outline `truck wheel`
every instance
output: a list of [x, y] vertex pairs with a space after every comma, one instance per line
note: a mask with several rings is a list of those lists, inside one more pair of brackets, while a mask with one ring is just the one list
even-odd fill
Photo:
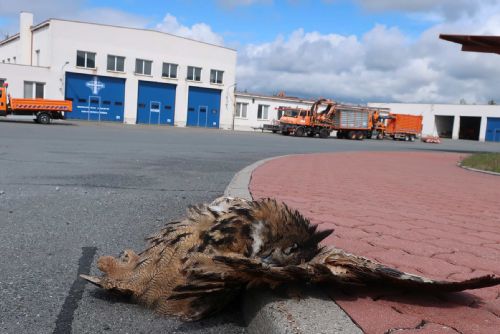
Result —
[[289, 132], [284, 130], [281, 132], [283, 136], [288, 136], [289, 134]]
[[367, 139], [371, 139], [373, 134], [370, 130], [368, 133], [367, 131], [366, 138]]
[[303, 127], [298, 127], [295, 131], [295, 135], [296, 137], [300, 137], [304, 136], [305, 131]]
[[354, 140], [358, 137], [357, 136], [355, 131], [349, 131], [348, 134], [348, 139], [353, 140]]
[[413, 135], [410, 136], [410, 141], [413, 142], [415, 141], [415, 136]]
[[38, 123], [43, 124], [50, 124], [51, 119], [49, 114], [47, 113], [41, 113], [37, 115], [37, 119]]
[[278, 132], [278, 130], [272, 130], [272, 134], [273, 132], [274, 134]]
[[330, 135], [330, 131], [327, 129], [321, 129], [319, 133], [319, 137], [323, 139], [325, 139], [329, 137]]
[[359, 140], [363, 140], [365, 137], [365, 133], [361, 131], [358, 131], [356, 134], [356, 139]]
[[337, 133], [336, 137], [339, 139], [343, 139], [344, 137], [344, 133], [341, 131], [337, 131]]
[[378, 140], [382, 140], [384, 137], [383, 133], [381, 132], [379, 132], [376, 137]]
[[405, 135], [404, 140], [405, 141], [410, 141], [410, 136], [409, 135]]

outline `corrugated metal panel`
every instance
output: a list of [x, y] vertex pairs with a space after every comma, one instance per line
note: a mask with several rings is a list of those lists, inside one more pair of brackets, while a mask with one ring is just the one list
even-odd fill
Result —
[[157, 124], [174, 125], [176, 85], [155, 82], [139, 81], [138, 90], [137, 119], [137, 123], [142, 124]]
[[487, 124], [486, 137], [486, 141], [489, 141], [500, 142], [500, 118], [487, 118]]
[[188, 111], [187, 122], [187, 126], [193, 126], [215, 128], [219, 128], [221, 98], [221, 92], [220, 90], [195, 87], [189, 87]]
[[335, 128], [344, 129], [365, 129], [368, 127], [370, 114], [366, 111], [356, 110], [341, 109], [336, 112], [334, 117], [333, 122]]
[[65, 99], [73, 101], [73, 111], [65, 116], [70, 119], [80, 119], [92, 121], [106, 121], [123, 122], [124, 110], [125, 83], [124, 79], [103, 76], [99, 76], [66, 72]]

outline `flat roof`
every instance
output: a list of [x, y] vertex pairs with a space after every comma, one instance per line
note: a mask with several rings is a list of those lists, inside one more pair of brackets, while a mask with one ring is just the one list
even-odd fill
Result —
[[313, 103], [316, 101], [315, 100], [304, 98], [290, 96], [282, 95], [283, 96], [277, 95], [268, 95], [256, 93], [247, 92], [243, 91], [236, 91], [235, 95], [252, 98], [259, 98], [275, 100], [282, 101], [300, 102], [307, 103]]
[[[46, 25], [48, 25], [53, 21], [66, 22], [82, 24], [94, 25], [99, 26], [116, 28], [134, 30], [148, 32], [157, 33], [191, 41], [194, 42], [207, 45], [224, 49], [235, 52], [238, 50], [224, 46], [206, 42], [197, 40], [190, 38], [177, 35], [170, 33], [152, 29], [140, 28], [136, 28], [124, 26], [99, 23], [87, 22], [75, 20], [61, 19], [55, 18], [51, 18], [44, 21], [39, 24], [32, 26], [31, 30], [34, 31], [41, 28]], [[19, 33], [18, 33], [0, 41], [0, 45], [6, 44], [11, 41], [19, 38]]]
[[474, 52], [493, 53], [500, 54], [500, 36], [493, 36], [471, 35], [456, 35], [440, 34], [440, 39], [446, 40], [452, 42], [457, 43], [462, 45], [462, 51]]

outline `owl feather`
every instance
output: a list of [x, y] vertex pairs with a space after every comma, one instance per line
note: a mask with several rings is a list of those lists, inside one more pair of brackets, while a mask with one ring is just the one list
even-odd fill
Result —
[[311, 284], [351, 284], [360, 285], [379, 284], [431, 292], [450, 292], [481, 288], [500, 284], [500, 278], [490, 275], [457, 282], [438, 281], [402, 272], [366, 258], [360, 257], [335, 248], [325, 248], [320, 245], [321, 241], [331, 234], [333, 230], [320, 230], [297, 211], [272, 199], [253, 201], [224, 197], [211, 203], [189, 207], [186, 219], [169, 223], [157, 233], [147, 238], [147, 248], [138, 254], [131, 250], [125, 250], [119, 257], [105, 256], [98, 259], [97, 268], [104, 273], [101, 277], [81, 275], [86, 280], [104, 289], [117, 293], [131, 296], [134, 300], [163, 314], [177, 316], [186, 321], [198, 320], [220, 311], [245, 289], [256, 287], [274, 288], [292, 283]]

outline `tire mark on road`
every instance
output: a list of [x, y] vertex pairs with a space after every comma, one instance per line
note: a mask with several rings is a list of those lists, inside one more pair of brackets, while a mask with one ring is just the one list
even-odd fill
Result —
[[73, 283], [61, 309], [56, 320], [56, 326], [52, 334], [62, 334], [71, 333], [74, 314], [83, 295], [84, 289], [87, 282], [79, 277], [80, 274], [89, 274], [91, 265], [97, 250], [97, 247], [82, 247], [82, 255], [79, 260], [77, 277]]

